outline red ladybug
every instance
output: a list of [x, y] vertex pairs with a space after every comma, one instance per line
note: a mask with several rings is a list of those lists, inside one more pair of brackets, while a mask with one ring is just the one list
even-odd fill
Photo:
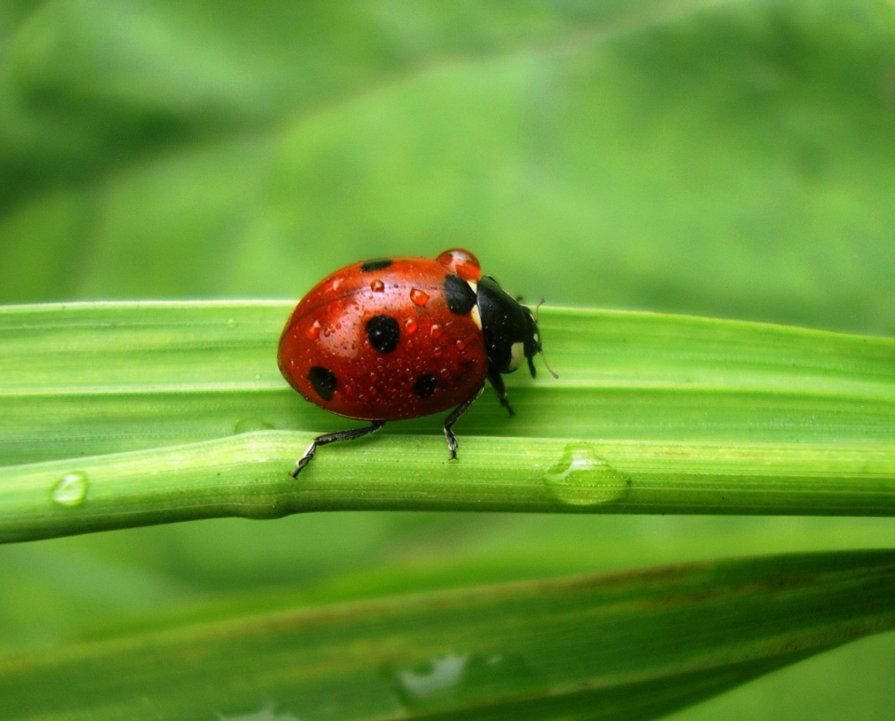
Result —
[[452, 459], [456, 459], [457, 441], [451, 427], [482, 393], [486, 377], [491, 382], [502, 404], [513, 415], [500, 374], [514, 372], [526, 359], [532, 377], [536, 376], [532, 357], [542, 349], [533, 312], [503, 291], [491, 276], [481, 277], [479, 262], [470, 251], [451, 248], [433, 260], [416, 257], [378, 258], [352, 264], [326, 277], [303, 298], [292, 313], [279, 340], [278, 363], [284, 378], [307, 400], [340, 416], [372, 422], [369, 426], [319, 435], [310, 445], [291, 475], [295, 478], [311, 459], [317, 447], [336, 441], [355, 439], [379, 430], [386, 421], [422, 416], [453, 408], [442, 425]]

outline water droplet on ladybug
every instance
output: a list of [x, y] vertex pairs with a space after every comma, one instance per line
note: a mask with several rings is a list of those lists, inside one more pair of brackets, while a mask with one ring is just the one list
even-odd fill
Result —
[[440, 324], [434, 323], [430, 328], [430, 336], [434, 338], [438, 338], [442, 335], [443, 329]]
[[417, 288], [412, 288], [410, 291], [410, 298], [413, 303], [418, 306], [421, 307], [425, 306], [429, 299], [429, 295], [424, 291]]
[[435, 259], [453, 273], [468, 281], [478, 281], [481, 275], [481, 271], [479, 262], [475, 255], [465, 249], [455, 248], [443, 252]]
[[306, 338], [309, 340], [315, 340], [319, 337], [321, 329], [321, 325], [319, 321], [315, 320], [312, 325], [307, 328], [306, 333]]
[[376, 280], [371, 281], [370, 286], [372, 291], [376, 293], [384, 292], [385, 286], [383, 281], [378, 279], [374, 279]]
[[404, 319], [404, 331], [406, 336], [414, 335], [418, 328], [418, 324], [415, 318], [409, 317]]

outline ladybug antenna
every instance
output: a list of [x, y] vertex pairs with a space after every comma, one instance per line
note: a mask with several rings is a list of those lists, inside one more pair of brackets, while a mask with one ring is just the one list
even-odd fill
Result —
[[539, 350], [539, 354], [545, 367], [555, 380], [559, 378], [557, 373], [553, 370], [547, 361], [546, 356], [543, 350]]
[[[545, 354], [542, 348], [539, 347], [538, 352], [545, 367], [555, 380], [559, 378], [557, 373], [552, 369], [548, 362]], [[544, 298], [541, 298], [536, 306], [534, 314], [535, 323], [538, 323], [539, 309], [545, 303]]]

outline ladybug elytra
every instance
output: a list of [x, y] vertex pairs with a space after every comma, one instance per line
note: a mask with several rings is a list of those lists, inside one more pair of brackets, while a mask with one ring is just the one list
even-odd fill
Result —
[[512, 415], [501, 374], [514, 372], [526, 359], [532, 378], [536, 373], [532, 356], [543, 351], [533, 312], [506, 293], [491, 276], [482, 276], [477, 258], [469, 251], [451, 248], [434, 259], [407, 257], [378, 258], [352, 264], [327, 276], [302, 299], [292, 313], [279, 340], [278, 365], [287, 382], [312, 404], [347, 418], [370, 421], [369, 426], [319, 435], [310, 445], [291, 474], [295, 478], [312, 458], [318, 446], [337, 441], [355, 439], [379, 430], [386, 421], [412, 418], [453, 409], [442, 423], [451, 458], [456, 459], [457, 443], [452, 426], [482, 393], [486, 379], [492, 384], [503, 406]]

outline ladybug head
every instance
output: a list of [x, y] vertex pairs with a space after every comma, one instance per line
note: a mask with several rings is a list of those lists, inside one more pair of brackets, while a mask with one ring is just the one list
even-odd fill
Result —
[[[536, 371], [533, 361], [534, 354], [542, 353], [541, 343], [536, 320], [531, 310], [506, 293], [492, 276], [484, 276], [478, 281], [476, 291], [477, 295], [476, 304], [480, 316], [489, 365], [500, 373], [511, 373], [518, 369], [522, 363], [523, 359], [527, 361], [531, 376], [535, 377]], [[552, 375], [557, 375], [547, 366]]]

